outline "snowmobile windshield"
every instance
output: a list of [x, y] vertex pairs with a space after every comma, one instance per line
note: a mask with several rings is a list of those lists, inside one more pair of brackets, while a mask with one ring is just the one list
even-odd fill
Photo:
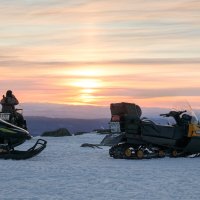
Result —
[[183, 102], [182, 102], [175, 105], [172, 110], [175, 111], [180, 112], [182, 111], [183, 113], [179, 116], [182, 118], [192, 117], [191, 118], [190, 123], [193, 124], [199, 124], [199, 121], [197, 116], [189, 103], [190, 102], [185, 102], [187, 101]]

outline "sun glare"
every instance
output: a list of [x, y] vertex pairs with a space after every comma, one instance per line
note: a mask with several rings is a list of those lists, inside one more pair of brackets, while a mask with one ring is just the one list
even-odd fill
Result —
[[96, 102], [96, 98], [95, 93], [103, 86], [103, 82], [101, 80], [97, 79], [86, 79], [82, 78], [84, 79], [77, 79], [72, 81], [71, 86], [76, 87], [79, 92], [79, 96], [78, 99], [82, 102], [86, 104], [92, 104]]
[[80, 97], [81, 101], [85, 103], [89, 103], [94, 102], [95, 98], [93, 95], [87, 94], [84, 94], [80, 95]]
[[97, 88], [102, 86], [102, 81], [101, 81], [97, 79], [82, 79], [78, 80], [72, 83], [72, 87], [73, 86], [81, 88], [88, 89]]
[[82, 89], [81, 91], [84, 95], [84, 93], [91, 94], [95, 92], [97, 90], [88, 88], [86, 89]]

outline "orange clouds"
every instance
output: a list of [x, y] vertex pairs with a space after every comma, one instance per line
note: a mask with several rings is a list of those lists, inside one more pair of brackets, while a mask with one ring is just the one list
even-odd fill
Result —
[[167, 1], [145, 0], [137, 1], [133, 0], [117, 1], [112, 0], [108, 1], [80, 1], [28, 1], [23, 0], [16, 2], [2, 1], [0, 7], [0, 68], [2, 76], [0, 80], [1, 86], [1, 93], [8, 89], [16, 90], [23, 102], [38, 102], [103, 105], [107, 105], [111, 102], [126, 101], [141, 103], [147, 106], [164, 106], [169, 102], [174, 102], [173, 98], [189, 98], [196, 106], [199, 100], [200, 74], [199, 66], [200, 62], [200, 4], [196, 1], [171, 0]]
[[23, 102], [47, 102], [52, 103], [75, 104], [106, 105], [110, 102], [127, 101], [142, 103], [146, 106], [164, 106], [179, 99], [190, 99], [197, 106], [200, 94], [200, 74], [198, 61], [194, 59], [194, 62], [185, 60], [185, 62], [176, 60], [167, 61], [163, 60], [163, 62], [154, 60], [138, 61], [130, 61], [125, 61], [90, 63], [79, 62], [75, 63], [51, 62], [44, 63], [34, 62], [1, 62], [1, 71], [4, 75], [1, 79], [1, 83], [2, 93], [9, 88], [16, 90]]

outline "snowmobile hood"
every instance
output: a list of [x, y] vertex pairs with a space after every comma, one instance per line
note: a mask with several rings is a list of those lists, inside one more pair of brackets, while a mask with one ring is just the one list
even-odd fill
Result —
[[26, 132], [26, 130], [12, 124], [1, 119], [0, 120], [0, 138], [6, 138], [4, 139], [13, 138], [18, 138], [27, 139], [31, 139], [31, 136], [27, 130]]

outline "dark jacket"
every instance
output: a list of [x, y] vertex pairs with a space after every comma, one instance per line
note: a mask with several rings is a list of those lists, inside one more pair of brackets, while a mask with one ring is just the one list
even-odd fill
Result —
[[11, 97], [7, 97], [3, 96], [3, 98], [0, 103], [1, 103], [2, 107], [2, 112], [9, 113], [14, 113], [15, 111], [15, 105], [18, 105], [19, 103], [19, 102], [15, 96], [13, 94]]

